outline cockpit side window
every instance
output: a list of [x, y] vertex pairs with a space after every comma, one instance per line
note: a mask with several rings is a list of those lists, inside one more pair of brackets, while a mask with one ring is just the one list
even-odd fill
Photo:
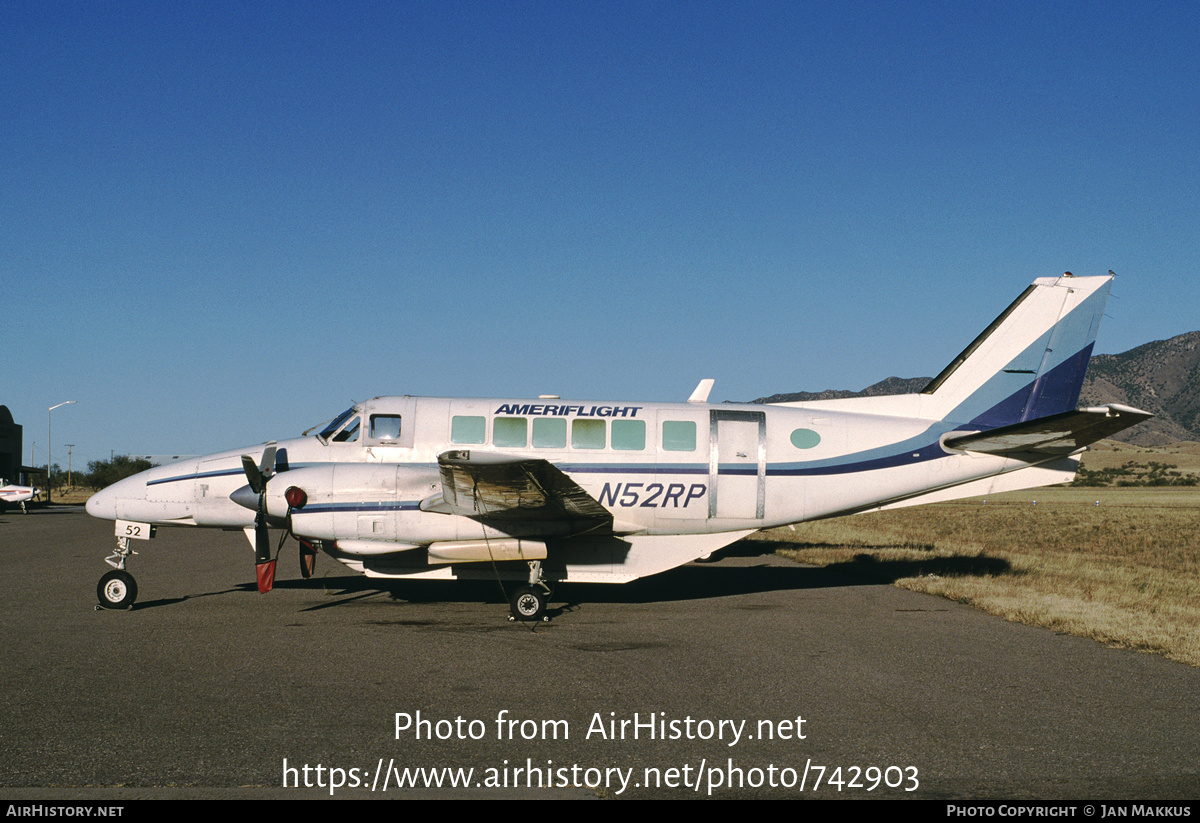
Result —
[[378, 440], [390, 443], [400, 440], [402, 415], [372, 414], [370, 418], [369, 437], [374, 440]]

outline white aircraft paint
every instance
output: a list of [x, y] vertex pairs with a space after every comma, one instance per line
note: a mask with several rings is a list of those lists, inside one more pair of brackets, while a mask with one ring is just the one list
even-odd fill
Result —
[[[625, 582], [680, 566], [761, 529], [814, 519], [1070, 481], [1088, 444], [1151, 416], [1117, 404], [1077, 411], [1078, 395], [1113, 278], [1039, 278], [922, 392], [907, 395], [773, 404], [709, 404], [707, 379], [685, 403], [496, 398], [377, 397], [351, 407], [319, 434], [180, 461], [130, 477], [95, 495], [86, 506], [91, 515], [118, 521], [119, 550], [110, 563], [124, 573], [130, 524], [244, 528], [264, 561], [267, 525], [288, 525], [294, 534], [367, 576], [400, 578], [528, 577], [537, 604], [513, 612], [524, 618], [542, 612], [550, 582]], [[303, 503], [289, 506], [288, 491], [303, 491]], [[115, 592], [127, 597], [132, 578]], [[125, 603], [104, 595], [105, 606]]]

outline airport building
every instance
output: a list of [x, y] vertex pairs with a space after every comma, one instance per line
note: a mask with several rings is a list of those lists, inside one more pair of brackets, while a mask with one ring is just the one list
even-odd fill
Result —
[[21, 465], [22, 443], [22, 426], [16, 424], [7, 406], [0, 405], [0, 478], [9, 480], [15, 483], [21, 482], [23, 473]]

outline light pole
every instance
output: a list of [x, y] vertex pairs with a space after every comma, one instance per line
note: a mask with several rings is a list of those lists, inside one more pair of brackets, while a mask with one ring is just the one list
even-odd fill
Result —
[[48, 408], [48, 438], [47, 442], [48, 446], [47, 469], [47, 503], [51, 502], [51, 468], [52, 464], [51, 457], [51, 412], [55, 409], [65, 405], [77, 403], [73, 400], [57, 404]]

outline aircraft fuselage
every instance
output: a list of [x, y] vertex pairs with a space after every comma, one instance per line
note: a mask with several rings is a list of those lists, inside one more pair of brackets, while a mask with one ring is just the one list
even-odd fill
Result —
[[267, 528], [289, 526], [292, 533], [366, 574], [393, 577], [472, 577], [534, 569], [529, 580], [625, 582], [702, 557], [756, 530], [838, 515], [991, 493], [1070, 481], [1087, 444], [1144, 419], [1145, 413], [1119, 406], [1077, 410], [1075, 406], [1112, 278], [1039, 278], [919, 394], [776, 404], [709, 404], [706, 380], [685, 403], [496, 398], [378, 397], [352, 406], [318, 434], [184, 460], [131, 476], [92, 497], [88, 513], [124, 522], [246, 529], [261, 566], [268, 553]]

